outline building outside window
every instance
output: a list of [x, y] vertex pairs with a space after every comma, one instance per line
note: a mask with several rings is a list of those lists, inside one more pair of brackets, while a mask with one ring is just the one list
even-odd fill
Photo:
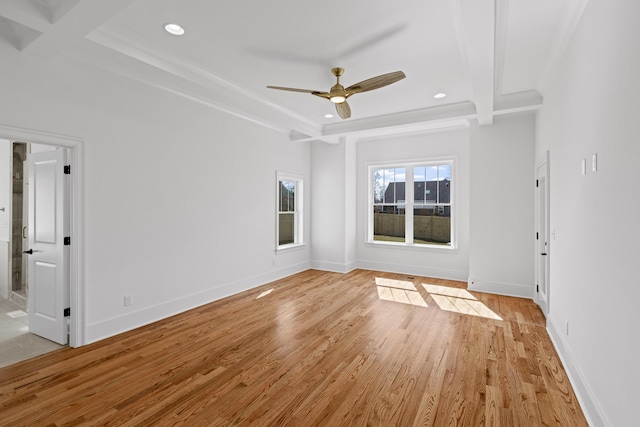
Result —
[[454, 247], [453, 184], [453, 159], [415, 163], [397, 164], [386, 166], [370, 166], [369, 207], [367, 241], [371, 243], [391, 244], [413, 246]]
[[300, 176], [278, 172], [277, 177], [277, 216], [276, 233], [277, 237], [276, 241], [277, 249], [283, 249], [303, 245], [303, 217], [302, 213], [303, 199], [303, 180]]

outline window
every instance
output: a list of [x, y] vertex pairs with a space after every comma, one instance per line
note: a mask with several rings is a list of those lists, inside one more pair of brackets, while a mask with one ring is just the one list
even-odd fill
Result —
[[302, 211], [303, 181], [301, 177], [289, 174], [285, 174], [277, 172], [277, 223], [276, 227], [277, 241], [277, 249], [284, 249], [301, 245], [303, 244], [303, 229], [302, 224], [303, 218]]
[[453, 160], [402, 164], [390, 166], [369, 166], [370, 184], [369, 190], [370, 198], [368, 232], [367, 241], [374, 243], [386, 243], [412, 246], [453, 247], [453, 197], [452, 184]]

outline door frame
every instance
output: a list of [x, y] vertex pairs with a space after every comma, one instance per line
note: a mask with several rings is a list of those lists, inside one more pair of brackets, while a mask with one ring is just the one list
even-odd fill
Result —
[[545, 226], [545, 236], [539, 236], [540, 239], [547, 239], [547, 245], [545, 262], [546, 266], [545, 273], [545, 285], [546, 307], [540, 306], [539, 292], [537, 287], [540, 282], [540, 269], [541, 257], [539, 251], [539, 239], [534, 239], [535, 252], [535, 281], [536, 285], [535, 296], [535, 302], [541, 309], [546, 318], [550, 310], [550, 262], [551, 252], [550, 248], [551, 244], [550, 219], [550, 196], [549, 192], [550, 164], [550, 154], [548, 149], [541, 158], [536, 162], [534, 174], [536, 182], [535, 204], [535, 227], [536, 233], [538, 233], [539, 219], [540, 215], [539, 196], [539, 191], [537, 187], [538, 171], [541, 167], [545, 168]]
[[9, 126], [4, 125], [0, 123], [0, 138], [16, 141], [26, 142], [60, 147], [68, 150], [67, 160], [71, 166], [71, 179], [69, 191], [70, 207], [69, 205], [71, 243], [70, 247], [69, 270], [69, 290], [71, 314], [70, 318], [69, 343], [70, 347], [79, 347], [86, 344], [85, 282], [84, 237], [84, 140], [77, 137]]

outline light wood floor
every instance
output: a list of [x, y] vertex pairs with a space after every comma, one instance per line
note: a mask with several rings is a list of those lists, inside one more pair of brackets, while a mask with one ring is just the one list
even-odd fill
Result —
[[360, 270], [345, 275], [311, 270], [79, 349], [68, 348], [0, 369], [0, 425], [21, 426], [58, 425], [171, 425], [206, 426], [229, 425], [352, 426], [583, 426], [588, 425], [546, 331], [544, 317], [531, 300], [465, 291], [465, 283]]

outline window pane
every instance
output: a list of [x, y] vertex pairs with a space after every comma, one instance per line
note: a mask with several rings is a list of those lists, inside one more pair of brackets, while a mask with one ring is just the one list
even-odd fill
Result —
[[374, 240], [379, 241], [405, 242], [405, 213], [404, 208], [400, 208], [395, 206], [373, 206], [374, 228]]
[[426, 167], [424, 166], [413, 167], [414, 181], [414, 203], [418, 205], [424, 205], [428, 191], [426, 184]]
[[278, 245], [284, 245], [294, 243], [294, 223], [295, 215], [292, 213], [279, 213], [279, 228]]
[[386, 189], [384, 169], [374, 169], [373, 176], [373, 197], [374, 203], [382, 203], [384, 199], [385, 189]]
[[450, 193], [451, 181], [451, 166], [448, 164], [438, 165], [439, 191], [439, 203], [450, 203], [451, 201]]
[[449, 206], [429, 206], [431, 207], [418, 208], [414, 209], [414, 244], [432, 244], [451, 245], [451, 212]]
[[280, 190], [280, 194], [279, 201], [280, 199], [280, 204], [279, 208], [280, 212], [295, 212], [295, 182], [287, 181], [280, 181], [279, 192]]
[[383, 192], [382, 203], [394, 204], [400, 202], [404, 203], [405, 197], [405, 189], [404, 185], [405, 179], [405, 168], [390, 168], [388, 169], [381, 169], [382, 179], [382, 188], [384, 188]]
[[450, 182], [447, 178], [442, 180], [438, 182], [439, 190], [438, 188], [439, 199], [439, 203], [450, 203], [451, 201], [451, 192], [450, 194], [451, 187]]

